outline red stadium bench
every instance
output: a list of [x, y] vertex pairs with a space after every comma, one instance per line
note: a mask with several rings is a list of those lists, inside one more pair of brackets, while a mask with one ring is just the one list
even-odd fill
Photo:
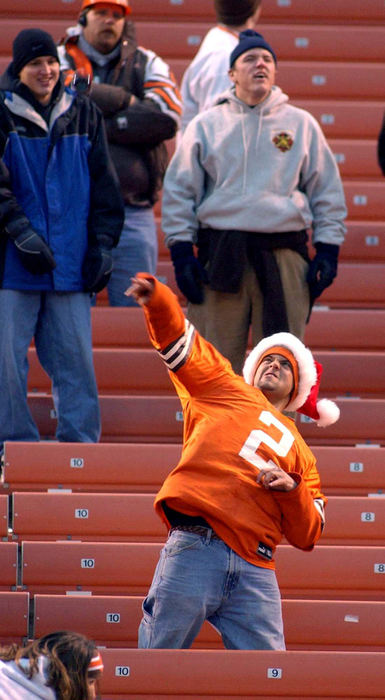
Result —
[[[374, 309], [333, 309], [320, 304], [314, 305], [310, 321], [306, 328], [304, 342], [314, 351], [318, 349], [333, 350], [356, 350], [381, 351], [385, 345], [385, 311]], [[333, 329], [332, 337], [329, 329]]]
[[340, 101], [337, 97], [333, 99], [305, 98], [293, 100], [293, 104], [310, 112], [319, 122], [327, 138], [340, 138], [361, 139], [366, 138], [377, 139], [383, 118], [385, 106], [382, 100], [372, 101], [360, 101], [355, 95], [356, 99]]
[[313, 445], [354, 445], [361, 444], [385, 445], [385, 439], [383, 427], [383, 419], [385, 412], [385, 401], [381, 399], [340, 398], [336, 397], [336, 402], [340, 408], [341, 414], [337, 423], [321, 429], [304, 415], [300, 415], [297, 420], [298, 427], [306, 442]]
[[14, 542], [0, 541], [0, 591], [7, 591], [14, 590], [18, 584], [18, 545]]
[[163, 542], [167, 534], [166, 527], [155, 513], [153, 505], [154, 499], [153, 494], [131, 494], [59, 493], [15, 492], [12, 496], [12, 537], [20, 541], [36, 539], [41, 540], [79, 540], [137, 542]]
[[317, 464], [321, 479], [322, 489], [329, 495], [352, 496], [366, 496], [377, 493], [381, 494], [385, 493], [385, 450], [381, 448], [374, 448], [369, 445], [360, 447], [347, 447], [315, 446], [311, 448], [317, 459]]
[[[136, 396], [101, 396], [100, 401], [102, 424], [102, 441], [107, 442], [176, 442], [181, 440], [183, 429], [183, 420], [179, 399], [175, 396]], [[39, 427], [41, 438], [53, 438], [56, 428], [56, 419], [51, 396], [30, 394], [28, 400], [33, 416]]]
[[383, 221], [385, 218], [385, 180], [381, 182], [351, 181], [347, 180], [344, 183], [344, 189], [349, 218], [351, 221], [356, 220], [378, 220]]
[[[321, 297], [320, 303], [314, 306], [311, 319], [306, 329], [305, 342], [313, 349], [334, 349], [353, 350], [366, 349], [374, 351], [382, 350], [385, 345], [385, 311], [380, 309], [333, 309], [323, 306]], [[119, 308], [103, 306], [96, 306], [92, 311], [93, 343], [94, 347], [123, 347], [152, 348], [145, 325], [142, 309], [136, 308]], [[333, 338], [330, 337], [330, 328], [333, 328]]]
[[8, 539], [9, 518], [8, 511], [8, 498], [4, 495], [0, 495], [0, 539]]
[[99, 444], [43, 442], [36, 443], [6, 442], [4, 452], [4, 489], [9, 490], [45, 490], [49, 488], [69, 488], [74, 491], [121, 492], [156, 493], [165, 477], [178, 462], [181, 451], [181, 444], [175, 444], [97, 443]]
[[383, 546], [385, 545], [385, 492], [383, 497], [367, 497], [331, 496], [327, 504], [325, 528], [320, 541], [321, 544]]
[[333, 139], [329, 139], [329, 145], [335, 157], [342, 178], [373, 179], [382, 179], [383, 175], [379, 166], [377, 156], [377, 139], [352, 139], [348, 133], [349, 138]]
[[209, 700], [229, 700], [273, 697], [277, 700], [284, 700], [289, 697], [298, 699], [343, 698], [373, 699], [382, 697], [384, 680], [383, 652], [304, 652], [204, 650], [169, 650], [107, 649], [103, 651], [104, 671], [101, 687], [102, 695], [111, 700], [143, 699], [182, 700]]
[[[43, 442], [36, 443], [5, 442], [4, 491], [17, 491], [57, 489], [70, 489], [75, 492], [103, 492], [156, 493], [169, 472], [178, 463], [181, 451], [181, 444], [105, 443], [93, 444]], [[313, 451], [316, 457], [323, 490], [327, 495], [364, 496], [375, 493], [385, 493], [385, 452], [384, 448], [356, 447], [314, 446]]]
[[[154, 499], [153, 494], [135, 494], [55, 493], [15, 492], [12, 496], [12, 537], [18, 541], [33, 540], [68, 540], [122, 542], [164, 542], [166, 537], [166, 528], [155, 513], [153, 505]], [[343, 544], [356, 545], [385, 546], [385, 493], [383, 497], [344, 497], [333, 496], [329, 497], [325, 530], [319, 545]]]
[[[348, 24], [344, 26], [317, 25], [271, 24], [263, 23], [263, 34], [277, 52], [279, 62], [286, 60], [323, 61], [327, 55], [327, 61], [354, 61], [357, 57], [356, 46], [360, 44], [360, 60], [376, 63], [383, 54], [383, 35], [381, 26], [353, 26]], [[159, 32], [159, 21], [155, 21], [151, 17], [152, 21], [136, 22], [137, 36], [140, 44], [153, 50], [161, 56], [192, 59], [196, 53], [208, 29], [213, 25], [209, 22], [171, 21], [165, 22]]]
[[[288, 649], [356, 651], [383, 651], [383, 626], [385, 622], [385, 602], [364, 601], [283, 600], [282, 605], [286, 645]], [[100, 646], [137, 648], [138, 628], [142, 615], [142, 596], [97, 596], [36, 594], [34, 598], [33, 637], [40, 637], [55, 629], [69, 628], [82, 633], [91, 638]], [[193, 644], [193, 648], [213, 649], [224, 647], [219, 633], [206, 621]]]
[[[100, 396], [102, 423], [102, 442], [181, 442], [183, 429], [183, 419], [179, 399], [172, 396], [106, 396]], [[385, 438], [383, 428], [383, 418], [385, 410], [385, 399], [368, 399], [331, 397], [336, 398], [341, 411], [341, 416], [338, 422], [321, 430], [305, 416], [301, 416], [298, 420], [299, 429], [309, 444], [354, 445], [360, 443], [385, 445]], [[29, 394], [28, 402], [34, 418], [39, 428], [42, 439], [53, 439], [56, 426], [56, 421], [51, 396]], [[369, 425], [367, 418], [370, 414]]]
[[[123, 349], [95, 348], [93, 354], [99, 394], [129, 395], [150, 393], [152, 396], [175, 395], [175, 390], [163, 362], [153, 349]], [[378, 376], [385, 376], [385, 356], [383, 352], [364, 352], [315, 350], [314, 356], [324, 367], [322, 386], [323, 392], [341, 395], [367, 397], [384, 395], [384, 388], [378, 380]], [[38, 361], [35, 349], [31, 348], [29, 352], [30, 371], [28, 378], [29, 391], [38, 392], [50, 392], [50, 381]]]
[[[32, 593], [65, 593], [69, 591], [90, 591], [95, 594], [145, 595], [149, 587], [162, 545], [158, 543], [136, 543], [60, 541], [55, 542], [41, 541], [24, 541], [21, 546], [22, 552], [22, 587]], [[357, 600], [383, 600], [385, 561], [385, 548], [374, 546], [317, 546], [313, 552], [302, 552], [288, 545], [280, 545], [277, 550], [277, 576], [283, 598]]]
[[[383, 282], [385, 274], [385, 263], [349, 263], [340, 263], [337, 277], [333, 282], [323, 293], [319, 301], [322, 304], [332, 305], [336, 307], [363, 308], [383, 308], [384, 302]], [[157, 268], [157, 275], [161, 281], [167, 284], [177, 295], [181, 303], [184, 303], [184, 299], [176, 284], [172, 262], [159, 260]], [[357, 183], [355, 190], [356, 194], [351, 193], [353, 198], [367, 195], [360, 195], [361, 191], [367, 191], [370, 183], [365, 183], [365, 188], [362, 187], [362, 182]], [[374, 192], [373, 197], [381, 193], [377, 189], [378, 183], [373, 183]], [[381, 182], [380, 187], [385, 200], [385, 189]], [[385, 207], [385, 202], [380, 205]]]
[[[364, 24], [384, 20], [384, 9], [382, 0], [372, 0], [363, 7], [362, 0], [336, 0], [332, 3], [326, 3], [322, 0], [313, 0], [311, 14], [307, 0], [291, 0], [291, 2], [272, 2], [266, 3], [262, 10], [261, 25], [270, 21], [300, 22], [306, 24], [312, 24], [316, 22], [337, 22], [343, 24], [347, 22], [359, 22]], [[159, 0], [155, 3], [151, 0], [131, 0], [134, 19], [152, 20], [155, 18], [161, 20], [194, 20], [215, 22], [214, 7], [205, 0]]]
[[0, 591], [0, 643], [6, 645], [14, 643], [22, 644], [28, 639], [29, 633], [29, 615], [30, 597], [28, 592], [22, 591]]
[[[279, 85], [292, 101], [296, 102], [300, 99], [354, 99], [358, 95], [360, 100], [380, 100], [384, 95], [381, 87], [385, 80], [385, 63], [378, 63], [326, 61], [298, 61], [280, 61], [277, 81]], [[173, 58], [174, 57], [163, 56], [169, 64], [179, 82], [189, 63], [189, 59]], [[354, 80], [351, 79], [354, 71]]]

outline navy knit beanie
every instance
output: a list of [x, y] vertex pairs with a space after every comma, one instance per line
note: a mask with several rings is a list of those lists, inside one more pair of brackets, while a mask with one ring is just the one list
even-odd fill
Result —
[[18, 76], [23, 67], [28, 63], [38, 57], [45, 56], [52, 56], [59, 62], [56, 45], [51, 35], [44, 31], [36, 28], [37, 29], [27, 29], [20, 31], [14, 40], [13, 45], [13, 57], [12, 68], [14, 76]]
[[253, 48], [264, 48], [272, 54], [275, 64], [277, 60], [275, 52], [262, 35], [250, 29], [249, 29], [239, 33], [239, 42], [230, 55], [230, 68], [232, 68], [236, 60], [240, 55]]

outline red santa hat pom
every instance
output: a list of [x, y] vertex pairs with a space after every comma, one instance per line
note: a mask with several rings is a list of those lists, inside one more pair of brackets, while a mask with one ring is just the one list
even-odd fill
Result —
[[319, 427], [325, 427], [332, 424], [338, 420], [340, 415], [340, 411], [338, 407], [333, 401], [326, 399], [322, 399], [318, 401], [318, 395], [320, 386], [320, 382], [323, 369], [320, 363], [313, 359], [317, 374], [316, 382], [311, 388], [308, 397], [301, 407], [297, 408], [298, 412], [303, 414], [316, 421]]

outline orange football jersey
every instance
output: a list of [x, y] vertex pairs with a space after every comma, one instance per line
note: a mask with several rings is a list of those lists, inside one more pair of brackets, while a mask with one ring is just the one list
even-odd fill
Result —
[[[314, 456], [298, 431], [293, 420], [275, 409], [260, 390], [245, 383], [244, 379], [234, 373], [229, 362], [197, 332], [185, 317], [172, 290], [154, 279], [154, 293], [144, 310], [151, 341], [166, 364], [182, 404], [184, 420], [184, 443], [180, 461], [167, 477], [155, 499], [155, 509], [166, 525], [170, 526], [162, 507], [164, 499], [172, 509], [191, 515], [203, 517], [228, 546], [252, 564], [274, 569], [274, 551], [283, 536], [293, 545], [304, 550], [312, 550], [323, 528], [325, 499], [320, 489], [320, 481]], [[296, 480], [298, 487], [288, 492], [268, 490], [255, 481], [260, 468], [267, 464], [280, 466]]]

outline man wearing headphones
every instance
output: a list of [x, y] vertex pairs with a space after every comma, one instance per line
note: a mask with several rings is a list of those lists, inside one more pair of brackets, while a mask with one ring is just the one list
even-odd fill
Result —
[[83, 0], [77, 26], [69, 28], [59, 48], [61, 68], [66, 72], [66, 83], [72, 82], [78, 90], [88, 90], [91, 98], [103, 112], [111, 156], [117, 172], [125, 205], [125, 221], [118, 248], [114, 252], [114, 269], [108, 285], [109, 302], [113, 306], [126, 306], [136, 303], [123, 295], [132, 278], [139, 269], [155, 274], [158, 254], [157, 234], [153, 209], [167, 163], [167, 151], [164, 141], [174, 137], [178, 127], [181, 110], [181, 101], [175, 81], [167, 64], [153, 52], [137, 46], [134, 25], [130, 18], [131, 9], [127, 0]]

